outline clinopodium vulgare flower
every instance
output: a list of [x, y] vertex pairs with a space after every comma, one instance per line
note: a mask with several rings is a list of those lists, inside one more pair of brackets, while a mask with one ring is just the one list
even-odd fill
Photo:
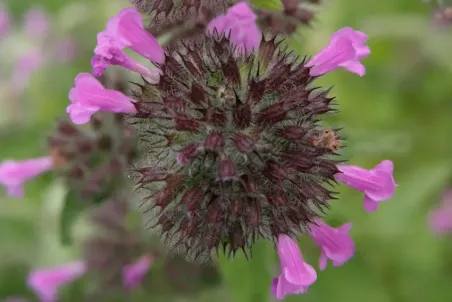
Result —
[[[290, 33], [282, 19], [307, 21], [306, 12], [300, 9], [295, 0], [283, 1], [284, 10], [280, 12], [266, 12], [242, 1], [228, 7], [227, 1], [218, 0], [215, 8], [210, 1], [180, 1], [178, 6], [166, 1], [133, 1], [153, 18], [148, 29], [143, 25], [140, 13], [134, 8], [124, 9], [109, 21], [106, 29], [100, 33], [92, 62], [95, 75], [101, 75], [111, 65], [119, 65], [143, 75], [142, 82], [130, 84], [129, 93], [106, 88], [92, 75], [80, 72], [69, 95], [71, 103], [66, 110], [74, 124], [91, 124], [80, 128], [66, 121], [59, 123], [57, 134], [50, 138], [52, 168], [62, 170], [70, 189], [84, 199], [99, 202], [116, 199], [141, 202], [143, 211], [152, 214], [149, 226], [160, 234], [164, 242], [190, 260], [210, 260], [213, 253], [222, 250], [231, 257], [240, 249], [248, 256], [256, 239], [264, 238], [274, 242], [281, 260], [281, 275], [273, 281], [273, 294], [280, 300], [287, 294], [305, 292], [317, 277], [315, 269], [304, 261], [295, 239], [304, 234], [312, 236], [321, 250], [320, 268], [324, 269], [329, 258], [335, 266], [343, 264], [353, 256], [355, 246], [349, 234], [351, 223], [334, 229], [321, 220], [332, 199], [337, 199], [333, 188], [338, 180], [365, 194], [365, 210], [376, 211], [379, 202], [390, 198], [394, 194], [393, 163], [385, 160], [371, 170], [341, 164], [339, 153], [344, 144], [338, 129], [324, 128], [321, 117], [339, 111], [329, 90], [314, 84], [317, 77], [341, 67], [363, 77], [365, 70], [361, 60], [370, 54], [366, 35], [349, 27], [341, 29], [333, 35], [328, 46], [310, 59], [298, 56], [286, 47], [282, 47], [283, 39], [274, 33]], [[138, 64], [125, 54], [123, 48], [129, 48], [151, 61], [149, 66]], [[17, 178], [5, 173], [1, 183], [19, 188], [28, 175]], [[137, 184], [134, 194], [124, 195], [130, 191], [128, 177]], [[166, 36], [164, 46], [157, 42], [161, 34]], [[96, 262], [88, 257], [88, 270]]]

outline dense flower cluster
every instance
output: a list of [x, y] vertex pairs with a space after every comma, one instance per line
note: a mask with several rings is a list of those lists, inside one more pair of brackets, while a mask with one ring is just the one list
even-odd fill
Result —
[[[22, 162], [6, 161], [0, 167], [0, 180], [11, 195], [22, 196], [22, 185], [33, 177], [53, 169], [61, 169], [71, 191], [94, 193], [96, 201], [113, 200], [117, 203], [102, 202], [101, 209], [108, 209], [99, 219], [103, 226], [116, 225], [108, 222], [119, 210], [111, 210], [129, 198], [141, 196], [145, 211], [153, 214], [151, 224], [161, 235], [165, 242], [190, 260], [209, 261], [213, 250], [222, 248], [231, 257], [240, 249], [247, 255], [258, 237], [274, 241], [280, 260], [282, 273], [272, 282], [272, 295], [281, 300], [287, 295], [306, 292], [317, 279], [316, 270], [303, 260], [296, 238], [302, 235], [310, 235], [320, 250], [319, 269], [325, 269], [329, 259], [335, 267], [342, 265], [353, 256], [355, 247], [350, 235], [351, 222], [335, 228], [321, 220], [330, 199], [335, 199], [334, 186], [338, 181], [364, 193], [364, 209], [369, 212], [377, 210], [379, 203], [392, 197], [396, 187], [392, 161], [384, 160], [371, 170], [342, 164], [338, 152], [344, 146], [338, 129], [324, 129], [321, 123], [322, 115], [338, 112], [328, 90], [314, 86], [313, 82], [321, 75], [342, 68], [363, 77], [366, 68], [360, 61], [370, 54], [366, 35], [349, 27], [342, 28], [332, 35], [328, 45], [311, 59], [300, 59], [281, 46], [281, 38], [266, 30], [268, 15], [243, 0], [229, 7], [224, 0], [216, 9], [200, 1], [182, 1], [177, 8], [169, 1], [135, 1], [141, 9], [154, 17], [149, 29], [144, 26], [139, 11], [134, 8], [124, 9], [109, 20], [105, 30], [99, 33], [92, 63], [93, 74], [79, 73], [69, 94], [70, 103], [67, 112], [73, 123], [61, 122], [55, 135], [50, 138], [51, 156]], [[61, 269], [32, 273], [30, 284], [45, 301], [55, 299], [57, 288], [89, 270], [123, 267], [123, 286], [131, 289], [140, 281], [153, 262], [153, 257], [147, 254], [130, 266], [131, 260], [114, 256], [120, 249], [108, 248], [108, 257], [98, 257], [106, 243], [99, 237], [88, 242], [84, 261]], [[131, 96], [119, 90], [105, 88], [95, 76], [100, 76], [112, 64], [142, 74], [143, 83], [133, 83]], [[180, 15], [185, 16], [187, 26], [172, 31], [174, 44], [160, 45], [153, 33], [156, 26], [162, 30], [180, 23]], [[293, 17], [300, 13], [296, 1], [283, 1], [285, 15]], [[146, 66], [133, 60], [125, 51], [126, 47], [149, 60], [153, 66]], [[122, 198], [129, 188], [127, 175], [137, 184], [136, 193]], [[112, 267], [108, 259], [124, 259]], [[75, 127], [83, 124], [91, 124], [90, 130]]]

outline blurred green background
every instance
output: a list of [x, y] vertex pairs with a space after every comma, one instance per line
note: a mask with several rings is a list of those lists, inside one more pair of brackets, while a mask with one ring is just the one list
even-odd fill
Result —
[[[337, 97], [340, 113], [324, 122], [335, 127], [343, 127], [348, 142], [343, 156], [352, 163], [370, 168], [385, 158], [395, 162], [395, 178], [399, 186], [393, 199], [382, 204], [377, 212], [369, 214], [363, 210], [361, 193], [342, 187], [339, 200], [333, 201], [327, 220], [334, 227], [346, 222], [353, 222], [352, 235], [356, 243], [357, 255], [342, 267], [329, 267], [323, 272], [318, 271], [318, 279], [307, 294], [288, 297], [286, 301], [324, 302], [328, 301], [341, 302], [452, 302], [452, 238], [433, 236], [426, 221], [426, 215], [439, 201], [441, 191], [452, 184], [452, 28], [438, 28], [432, 20], [431, 6], [416, 0], [385, 0], [373, 1], [351, 0], [331, 0], [324, 3], [318, 10], [317, 19], [311, 28], [303, 28], [289, 42], [297, 51], [311, 55], [325, 46], [331, 33], [344, 26], [350, 26], [368, 33], [372, 55], [365, 59], [367, 74], [362, 78], [340, 69], [320, 79], [321, 84], [334, 87], [331, 94]], [[126, 0], [6, 0], [6, 5], [15, 18], [14, 32], [7, 39], [0, 40], [0, 119], [1, 159], [22, 159], [44, 155], [46, 151], [46, 137], [57, 119], [63, 116], [68, 103], [67, 94], [77, 73], [90, 70], [89, 62], [96, 40], [96, 33], [104, 28], [107, 18], [129, 4]], [[64, 190], [52, 176], [47, 175], [27, 184], [25, 200], [7, 198], [2, 191], [0, 199], [0, 299], [10, 296], [23, 296], [35, 301], [24, 281], [31, 268], [60, 264], [80, 257], [80, 240], [75, 240], [73, 247], [62, 246], [59, 241], [58, 226]], [[158, 298], [149, 293], [134, 294], [120, 301], [206, 301], [255, 302], [272, 301], [269, 295], [271, 278], [278, 273], [277, 258], [271, 245], [260, 242], [253, 252], [253, 259], [248, 263], [240, 256], [232, 262], [221, 259], [219, 266], [223, 277], [221, 285], [198, 291], [195, 296]], [[45, 8], [49, 13], [53, 23], [50, 40], [66, 36], [76, 38], [78, 56], [69, 63], [57, 63], [52, 57], [33, 75], [23, 95], [11, 94], [7, 80], [13, 64], [20, 54], [36, 46], [23, 32], [21, 18], [28, 9], [38, 6]], [[301, 247], [307, 261], [317, 268], [319, 251], [309, 238], [301, 238]], [[76, 294], [64, 296], [61, 301], [82, 301]], [[77, 227], [73, 230], [75, 238], [83, 238], [83, 228]], [[50, 54], [48, 40], [42, 47]], [[75, 293], [81, 286], [77, 286], [70, 293]]]

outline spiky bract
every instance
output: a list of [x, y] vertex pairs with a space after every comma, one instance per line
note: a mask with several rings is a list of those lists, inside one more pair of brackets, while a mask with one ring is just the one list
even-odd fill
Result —
[[141, 141], [141, 155], [136, 167], [136, 177], [141, 188], [152, 193], [144, 201], [148, 210], [158, 209], [156, 223], [169, 244], [181, 250], [190, 259], [210, 259], [211, 250], [222, 246], [231, 256], [239, 249], [247, 251], [258, 237], [275, 239], [279, 234], [295, 235], [304, 231], [332, 197], [330, 191], [323, 187], [323, 183], [333, 181], [337, 162], [331, 159], [339, 145], [331, 146], [322, 142], [323, 131], [318, 124], [319, 116], [332, 111], [330, 106], [333, 99], [328, 97], [326, 92], [309, 86], [313, 79], [303, 61], [281, 49], [275, 39], [263, 40], [258, 53], [247, 56], [237, 53], [226, 37], [206, 37], [201, 43], [181, 45], [176, 52], [166, 53], [166, 62], [160, 67], [162, 71], [160, 83], [155, 85], [144, 83], [136, 93], [138, 117], [130, 120], [136, 129]]

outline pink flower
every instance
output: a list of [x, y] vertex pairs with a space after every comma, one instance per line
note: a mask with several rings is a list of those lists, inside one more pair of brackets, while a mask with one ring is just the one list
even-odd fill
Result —
[[272, 286], [272, 295], [281, 301], [289, 294], [299, 294], [307, 291], [308, 287], [316, 281], [317, 277], [316, 272], [312, 266], [304, 262], [302, 255], [297, 243], [288, 236], [286, 235], [279, 235], [277, 244], [278, 254], [280, 259], [281, 269], [282, 272], [278, 278], [273, 279]]
[[149, 255], [145, 255], [136, 262], [128, 265], [123, 268], [123, 281], [124, 285], [127, 289], [131, 290], [137, 287], [141, 283], [143, 278], [148, 272], [151, 266], [153, 261], [153, 257]]
[[50, 157], [40, 157], [42, 158], [30, 159], [22, 161], [16, 161], [8, 160], [0, 163], [0, 183], [7, 188], [8, 195], [14, 196], [19, 198], [23, 197], [24, 193], [24, 183], [29, 180], [47, 171], [51, 170], [52, 166], [52, 161]]
[[332, 260], [334, 266], [341, 266], [351, 258], [354, 254], [355, 249], [353, 241], [349, 234], [352, 225], [351, 223], [347, 223], [337, 228], [332, 227], [320, 220], [316, 220], [316, 224], [311, 224], [311, 235], [316, 244], [322, 249], [319, 263], [319, 267], [322, 271], [326, 268], [328, 259]]
[[56, 267], [45, 269], [37, 269], [30, 273], [27, 279], [28, 285], [36, 294], [42, 302], [53, 302], [57, 301], [58, 289], [83, 275], [86, 271], [84, 263], [80, 261], [72, 263], [66, 264]]
[[361, 76], [365, 75], [365, 66], [359, 61], [368, 56], [371, 52], [369, 47], [364, 44], [368, 39], [366, 34], [360, 31], [356, 31], [350, 27], [344, 27], [333, 34], [329, 42], [329, 45], [310, 60], [306, 65], [307, 67], [311, 67], [310, 72], [311, 76], [318, 76], [334, 70], [341, 67], [349, 71], [357, 74]]
[[39, 8], [33, 8], [28, 11], [25, 17], [24, 23], [26, 32], [30, 37], [37, 38], [45, 38], [48, 34], [50, 30], [50, 20], [48, 15], [43, 9]]
[[7, 10], [0, 6], [0, 38], [9, 30], [10, 26], [10, 18], [9, 14]]
[[262, 37], [261, 32], [255, 21], [258, 18], [249, 5], [245, 0], [236, 4], [229, 9], [225, 15], [218, 16], [209, 23], [208, 28], [208, 33], [213, 34], [216, 30], [219, 34], [223, 34], [227, 36], [230, 34], [230, 39], [233, 44], [237, 46], [237, 51], [250, 53], [254, 50], [259, 48], [260, 42]]
[[91, 62], [93, 67], [93, 73], [99, 77], [109, 65], [118, 65], [130, 70], [140, 73], [152, 79], [158, 77], [158, 73], [150, 70], [127, 56], [123, 49], [128, 47], [143, 56], [156, 63], [163, 63], [165, 59], [164, 51], [155, 38], [143, 28], [141, 15], [133, 8], [127, 8], [120, 11], [118, 15], [111, 18], [108, 22], [105, 30], [97, 34], [97, 45], [94, 51], [95, 55]]
[[452, 189], [448, 189], [443, 192], [442, 200], [439, 207], [431, 211], [429, 215], [429, 223], [430, 227], [434, 232], [438, 234], [443, 233], [448, 233], [452, 232]]
[[336, 174], [336, 178], [345, 184], [364, 193], [365, 194], [364, 203], [364, 209], [368, 212], [372, 212], [377, 210], [380, 201], [384, 201], [389, 199], [394, 195], [397, 185], [394, 180], [393, 175], [393, 169], [394, 169], [392, 161], [388, 160], [384, 160], [373, 169], [369, 170], [354, 166], [340, 165], [337, 166], [341, 173]]
[[69, 95], [72, 104], [67, 107], [67, 110], [74, 124], [83, 124], [88, 122], [93, 114], [99, 111], [103, 111], [121, 113], [127, 113], [132, 114], [136, 113], [136, 109], [133, 103], [135, 100], [132, 99], [120, 92], [115, 90], [105, 89], [99, 81], [93, 76], [87, 73], [80, 73], [75, 79], [75, 87], [70, 90]]

